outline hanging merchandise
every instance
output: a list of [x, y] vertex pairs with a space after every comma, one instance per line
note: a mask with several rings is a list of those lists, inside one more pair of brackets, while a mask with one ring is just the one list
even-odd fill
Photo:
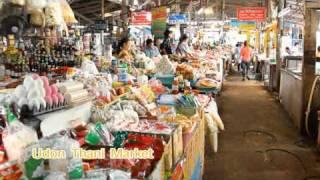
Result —
[[49, 0], [48, 3], [47, 7], [45, 8], [46, 24], [47, 27], [52, 27], [61, 25], [63, 22], [63, 18], [61, 10], [61, 8], [59, 0]]
[[27, 12], [33, 13], [31, 12], [36, 11], [43, 10], [47, 5], [47, 0], [26, 0], [26, 8]]
[[70, 6], [66, 1], [67, 0], [61, 0], [61, 9], [63, 16], [63, 18], [66, 24], [70, 24], [77, 23], [77, 20], [76, 20], [73, 12]]
[[36, 10], [32, 12], [30, 22], [33, 26], [40, 27], [45, 27], [45, 15], [43, 11], [41, 10]]
[[24, 1], [26, 0], [9, 0], [9, 4], [10, 3], [14, 5], [20, 6], [24, 6], [26, 2]]

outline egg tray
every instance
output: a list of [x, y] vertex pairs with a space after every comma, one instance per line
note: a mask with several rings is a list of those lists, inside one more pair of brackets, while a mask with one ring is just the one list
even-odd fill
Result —
[[31, 111], [28, 106], [29, 105], [23, 105], [21, 109], [21, 113], [20, 113], [22, 117], [33, 117], [38, 116], [49, 113], [60, 110], [68, 108], [70, 105], [65, 101], [62, 103], [57, 104], [59, 105], [54, 105], [50, 107], [48, 103], [46, 106], [46, 108], [45, 108], [42, 106], [40, 106], [40, 110], [36, 110], [35, 106]]

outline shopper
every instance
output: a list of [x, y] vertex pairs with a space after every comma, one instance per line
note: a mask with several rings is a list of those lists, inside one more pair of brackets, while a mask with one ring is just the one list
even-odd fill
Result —
[[317, 49], [316, 57], [319, 58], [320, 58], [320, 46], [318, 46]]
[[173, 53], [173, 46], [171, 40], [172, 42], [172, 31], [168, 30], [166, 30], [164, 34], [165, 37], [163, 42], [160, 47], [161, 51], [161, 54], [166, 55], [174, 54]]
[[292, 53], [289, 47], [288, 46], [285, 48], [284, 57], [286, 56], [288, 56], [292, 55]]
[[297, 56], [301, 56], [302, 54], [301, 47], [300, 49], [300, 44], [301, 43], [297, 42], [293, 45], [295, 46], [292, 48], [292, 55]]
[[237, 66], [238, 72], [242, 71], [241, 70], [241, 63], [240, 52], [241, 50], [240, 43], [237, 43], [235, 49], [235, 62]]
[[191, 54], [191, 50], [188, 44], [188, 37], [185, 33], [184, 35], [181, 36], [183, 37], [181, 37], [176, 50], [176, 53], [181, 55], [184, 56], [192, 56]]
[[126, 62], [130, 63], [134, 60], [131, 50], [132, 45], [132, 41], [127, 37], [126, 37], [122, 39], [119, 44], [118, 53], [119, 51], [118, 57], [122, 60], [126, 61]]
[[156, 57], [160, 55], [160, 53], [157, 47], [155, 46], [154, 45], [152, 39], [147, 39], [146, 41], [146, 45], [145, 52], [146, 56], [150, 58]]
[[241, 49], [240, 54], [241, 59], [242, 75], [243, 79], [242, 80], [244, 81], [246, 77], [249, 81], [250, 79], [248, 75], [250, 65], [251, 55], [251, 50], [247, 43], [247, 40], [246, 42], [245, 40], [244, 45]]

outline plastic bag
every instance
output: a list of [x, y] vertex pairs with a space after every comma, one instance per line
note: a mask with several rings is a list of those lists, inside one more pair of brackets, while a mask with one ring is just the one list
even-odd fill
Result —
[[47, 176], [46, 177], [44, 180], [66, 180], [66, 176], [65, 173], [61, 172], [49, 172], [51, 173]]
[[14, 5], [20, 6], [24, 6], [26, 2], [24, 1], [26, 0], [9, 0], [8, 2]]
[[44, 159], [34, 157], [33, 150], [36, 149], [40, 148], [40, 144], [34, 144], [29, 146], [28, 146], [25, 151], [23, 156], [24, 172], [24, 173], [28, 179], [41, 179], [43, 178], [45, 173], [44, 168]]
[[107, 127], [102, 124], [98, 122], [94, 126], [90, 126], [90, 132], [86, 135], [85, 140], [88, 144], [93, 145], [97, 145], [101, 143], [101, 144], [105, 145], [112, 146], [113, 144], [114, 137], [113, 136], [107, 128]]
[[106, 173], [106, 169], [96, 169], [88, 171], [87, 170], [86, 175], [87, 179], [102, 180], [108, 179]]
[[33, 26], [41, 27], [45, 27], [45, 15], [42, 10], [36, 10], [32, 12], [30, 22]]
[[174, 74], [176, 69], [175, 68], [174, 64], [172, 63], [168, 57], [169, 56], [163, 56], [159, 63], [157, 64], [156, 65], [157, 69], [156, 67], [157, 74], [164, 75], [170, 74]]
[[93, 64], [95, 63], [89, 60], [85, 60], [82, 62], [81, 69], [82, 71], [92, 74], [98, 74], [99, 72], [95, 64]]
[[131, 173], [120, 170], [112, 169], [110, 169], [107, 173], [109, 179], [112, 180], [124, 180], [131, 179]]
[[73, 12], [70, 6], [65, 0], [61, 0], [61, 9], [63, 16], [63, 20], [64, 18], [65, 23], [70, 24], [77, 23], [77, 20], [76, 20]]
[[82, 161], [81, 159], [71, 159], [71, 160], [68, 165], [67, 170], [68, 168], [68, 177], [71, 179], [76, 179], [81, 178], [83, 174], [83, 170]]
[[59, 26], [59, 25], [63, 24], [63, 18], [61, 10], [61, 8], [59, 0], [49, 0], [48, 3], [47, 7], [45, 9], [46, 22], [46, 26], [51, 27], [55, 26]]
[[43, 10], [47, 5], [47, 0], [26, 0], [26, 6], [27, 12], [33, 13], [31, 12], [36, 11]]
[[211, 115], [208, 113], [206, 113], [205, 116], [206, 122], [209, 132], [210, 136], [209, 134], [210, 142], [211, 146], [214, 152], [217, 152], [218, 148], [218, 130], [217, 123], [213, 120]]
[[8, 157], [10, 161], [17, 160], [21, 163], [21, 158], [26, 147], [31, 144], [39, 142], [38, 141], [37, 133], [31, 128], [25, 125], [18, 121], [15, 121], [8, 125], [3, 132], [3, 143], [5, 147], [7, 154]]
[[51, 149], [54, 150], [61, 150], [65, 152], [65, 156], [67, 157], [60, 159], [50, 159], [49, 162], [49, 166], [51, 171], [59, 171], [63, 172], [68, 173], [69, 171], [68, 167], [70, 166], [71, 160], [75, 159], [73, 157], [72, 150], [75, 149], [79, 149], [80, 147], [79, 143], [76, 141], [72, 139], [71, 139], [67, 136], [59, 136], [53, 138], [52, 141]]

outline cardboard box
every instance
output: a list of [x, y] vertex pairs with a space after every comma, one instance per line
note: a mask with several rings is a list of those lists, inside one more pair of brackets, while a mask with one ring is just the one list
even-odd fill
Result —
[[182, 128], [181, 126], [177, 126], [177, 127], [174, 131], [172, 137], [173, 137], [172, 142], [172, 146], [173, 160], [173, 164], [176, 164], [181, 158], [183, 154], [184, 147], [183, 146], [183, 137]]
[[164, 156], [162, 156], [162, 157], [158, 162], [156, 166], [150, 175], [148, 176], [147, 180], [164, 180], [165, 178], [165, 169]]

